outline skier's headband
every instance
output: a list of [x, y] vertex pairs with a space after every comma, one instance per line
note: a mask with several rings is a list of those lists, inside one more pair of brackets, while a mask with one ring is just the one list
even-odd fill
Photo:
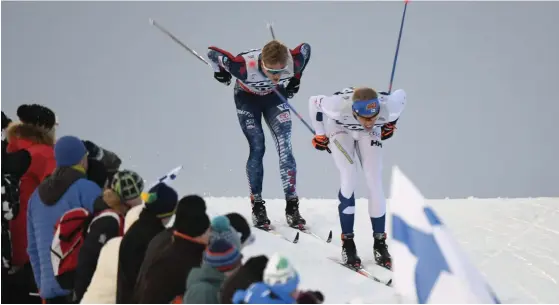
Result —
[[375, 117], [379, 114], [380, 110], [380, 104], [377, 97], [373, 99], [358, 101], [353, 102], [352, 107], [353, 112], [358, 116], [367, 118], [371, 118]]
[[288, 63], [284, 68], [278, 69], [274, 69], [266, 67], [266, 66], [262, 60], [262, 68], [266, 70], [269, 73], [273, 75], [276, 75], [286, 73], [288, 72]]

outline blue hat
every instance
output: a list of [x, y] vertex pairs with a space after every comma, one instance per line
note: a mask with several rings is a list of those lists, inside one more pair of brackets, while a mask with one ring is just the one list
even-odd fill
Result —
[[178, 203], [178, 195], [175, 190], [164, 183], [158, 183], [150, 189], [147, 195], [145, 202], [145, 208], [149, 211], [154, 214], [159, 218], [165, 218], [170, 217], [175, 214]]
[[225, 216], [221, 215], [222, 216], [217, 216], [212, 219], [211, 224], [211, 229], [209, 239], [209, 244], [214, 240], [220, 239], [224, 239], [226, 240], [240, 250], [241, 248], [241, 241], [240, 234], [231, 226], [229, 218]]
[[352, 109], [356, 115], [364, 117], [373, 117], [379, 114], [380, 110], [380, 104], [378, 98], [373, 98], [375, 99], [368, 100], [354, 101], [352, 105]]
[[223, 272], [232, 270], [236, 267], [241, 264], [241, 255], [237, 248], [226, 240], [224, 239], [218, 239], [211, 242], [206, 249], [203, 256], [203, 263], [218, 270]]
[[87, 150], [85, 146], [82, 141], [78, 138], [73, 136], [64, 136], [57, 140], [55, 144], [54, 151], [57, 167], [72, 166], [77, 165], [87, 154]]

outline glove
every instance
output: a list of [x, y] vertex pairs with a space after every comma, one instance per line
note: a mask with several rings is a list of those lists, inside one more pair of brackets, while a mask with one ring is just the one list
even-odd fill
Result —
[[381, 126], [381, 140], [385, 140], [391, 138], [393, 135], [395, 128], [396, 130], [396, 125], [397, 119], [396, 121], [387, 123]]
[[292, 77], [289, 82], [285, 88], [285, 90], [287, 94], [287, 98], [289, 99], [293, 98], [296, 93], [298, 93], [300, 84], [300, 80], [298, 78]]
[[6, 129], [9, 124], [11, 121], [11, 119], [5, 115], [5, 114], [2, 110], [1, 124], [1, 128], [2, 130]]
[[221, 83], [226, 84], [224, 85], [229, 86], [231, 82], [232, 76], [229, 72], [225, 71], [221, 71], [219, 72], [214, 72], [214, 78]]
[[88, 152], [88, 157], [92, 159], [99, 160], [100, 162], [101, 153], [101, 149], [94, 143], [88, 140], [84, 140], [86, 141], [82, 141]]
[[315, 148], [316, 149], [321, 151], [326, 150], [328, 150], [329, 152], [328, 146], [329, 142], [329, 138], [324, 135], [315, 135], [315, 136], [312, 141], [312, 143]]

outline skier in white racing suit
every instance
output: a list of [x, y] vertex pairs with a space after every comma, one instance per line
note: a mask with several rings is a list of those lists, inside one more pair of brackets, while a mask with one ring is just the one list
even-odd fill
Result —
[[342, 253], [344, 263], [357, 267], [362, 263], [358, 255], [354, 240], [354, 224], [355, 202], [354, 190], [357, 183], [357, 167], [359, 163], [362, 167], [369, 190], [368, 199], [368, 208], [372, 226], [374, 241], [374, 254], [376, 263], [389, 269], [391, 268], [391, 258], [386, 245], [385, 221], [386, 203], [382, 182], [382, 150], [383, 140], [390, 138], [393, 134], [396, 123], [406, 104], [406, 94], [404, 90], [397, 90], [389, 95], [383, 92], [377, 93], [374, 89], [365, 87], [361, 88], [349, 87], [330, 96], [312, 96], [309, 100], [309, 111], [315, 133], [312, 143], [317, 150], [325, 150], [329, 148], [341, 178], [341, 184], [338, 196], [340, 202], [338, 207], [343, 240]]

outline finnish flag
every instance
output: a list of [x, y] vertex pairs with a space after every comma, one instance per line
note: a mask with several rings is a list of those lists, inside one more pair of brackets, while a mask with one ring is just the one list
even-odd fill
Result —
[[499, 303], [498, 299], [483, 277], [470, 262], [461, 248], [432, 208], [427, 205], [422, 195], [418, 190], [397, 167], [393, 168], [392, 178], [390, 208], [391, 212], [391, 225], [392, 233], [391, 252], [393, 263], [393, 283], [397, 293], [402, 297], [415, 303]]

